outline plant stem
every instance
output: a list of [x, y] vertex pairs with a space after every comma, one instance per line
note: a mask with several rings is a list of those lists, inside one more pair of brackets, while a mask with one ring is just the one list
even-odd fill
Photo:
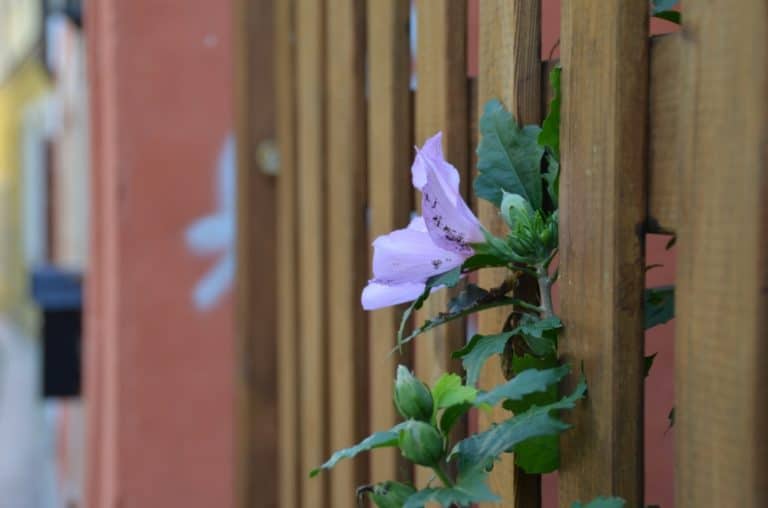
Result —
[[543, 308], [520, 299], [512, 298], [507, 302], [513, 305], [536, 313], [540, 313], [546, 310]]
[[543, 318], [549, 318], [554, 316], [554, 310], [553, 308], [551, 290], [553, 281], [548, 276], [545, 268], [541, 267], [537, 267], [537, 278], [539, 287]]
[[444, 486], [449, 488], [454, 486], [453, 482], [450, 479], [447, 474], [442, 468], [442, 466], [438, 464], [432, 468], [436, 475], [441, 481], [444, 485]]

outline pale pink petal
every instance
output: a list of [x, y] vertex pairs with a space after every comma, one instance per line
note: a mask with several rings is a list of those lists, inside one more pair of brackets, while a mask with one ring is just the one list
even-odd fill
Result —
[[422, 216], [415, 216], [411, 221], [407, 227], [407, 229], [412, 230], [423, 232], [427, 232], [426, 224]]
[[365, 310], [373, 310], [416, 300], [424, 291], [425, 287], [425, 283], [413, 283], [387, 284], [371, 281], [364, 289], [362, 293], [361, 300], [362, 305]]
[[461, 197], [448, 194], [445, 186], [440, 181], [435, 171], [428, 170], [426, 174], [427, 182], [423, 189], [422, 210], [428, 231], [434, 243], [444, 249], [469, 257], [473, 253], [470, 243], [479, 243], [485, 241], [481, 226], [478, 220]]
[[465, 256], [438, 247], [433, 241], [424, 224], [423, 219], [419, 218], [413, 220], [407, 229], [401, 229], [379, 237], [374, 241], [373, 272], [375, 281], [387, 284], [398, 284], [408, 282], [417, 282], [422, 283], [431, 276], [446, 272], [462, 264]]
[[414, 187], [418, 190], [422, 190], [427, 182], [427, 171], [430, 167], [435, 171], [442, 184], [446, 187], [446, 193], [458, 196], [460, 178], [457, 169], [445, 160], [442, 149], [442, 133], [438, 132], [436, 135], [426, 141], [421, 149], [417, 149], [417, 153], [412, 168], [412, 182]]

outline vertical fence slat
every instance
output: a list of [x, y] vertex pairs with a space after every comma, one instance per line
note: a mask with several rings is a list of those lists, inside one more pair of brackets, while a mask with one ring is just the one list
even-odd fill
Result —
[[562, 26], [563, 100], [561, 129], [560, 296], [562, 317], [566, 326], [560, 349], [577, 370], [582, 364], [589, 384], [589, 395], [570, 416], [575, 427], [563, 435], [559, 494], [561, 507], [577, 500], [587, 501], [598, 495], [617, 495], [627, 499], [629, 507], [642, 507], [643, 493], [642, 427], [643, 413], [643, 336], [644, 236], [646, 153], [646, 126], [648, 110], [648, 2], [644, 0], [589, 0], [562, 3]]
[[[326, 262], [325, 171], [324, 42], [324, 0], [298, 0], [296, 17], [297, 79], [297, 123], [298, 145], [297, 170], [298, 200], [290, 200], [298, 209], [298, 260], [299, 288], [295, 318], [299, 325], [300, 385], [300, 473], [304, 478], [311, 469], [322, 463], [329, 453], [328, 438], [327, 301], [325, 289], [327, 282]], [[301, 505], [307, 508], [327, 506], [328, 475], [322, 475], [314, 479], [304, 481], [301, 493]]]
[[[257, 147], [274, 136], [275, 73], [262, 73], [262, 68], [272, 68], [276, 40], [273, 36], [272, 4], [269, 0], [237, 1], [235, 38], [236, 66], [236, 116], [238, 172], [237, 313], [237, 455], [237, 507], [246, 508], [259, 504], [278, 505], [278, 472], [273, 465], [278, 458], [275, 440], [277, 429], [276, 357], [277, 352], [275, 308], [276, 302], [273, 296], [276, 289], [275, 264], [275, 198], [274, 179], [261, 169]], [[290, 57], [278, 69], [281, 81], [290, 78]], [[263, 479], [263, 486], [258, 489], [253, 479], [257, 477]], [[280, 224], [288, 231], [293, 231], [293, 224]], [[290, 281], [285, 281], [287, 290], [291, 289]], [[285, 452], [296, 450], [291, 444]]]
[[649, 143], [648, 174], [648, 222], [649, 232], [674, 232], [679, 221], [678, 204], [679, 185], [677, 167], [681, 134], [679, 127], [679, 115], [681, 71], [681, 41], [680, 32], [652, 39], [650, 54], [651, 62], [650, 67], [649, 130], [650, 136]]
[[676, 339], [676, 506], [681, 508], [707, 506], [768, 506], [768, 408], [765, 395], [768, 373], [766, 366], [767, 343], [768, 227], [766, 144], [768, 137], [768, 8], [762, 0], [734, 1], [685, 2], [682, 63], [683, 67], [681, 130], [684, 135], [681, 170]]
[[[421, 146], [424, 141], [439, 131], [443, 131], [443, 148], [446, 159], [456, 166], [461, 176], [463, 189], [468, 189], [467, 112], [466, 30], [467, 17], [467, 6], [465, 1], [446, 1], [418, 0], [417, 5], [417, 85], [415, 107], [415, 131], [417, 144]], [[463, 345], [465, 340], [464, 320], [445, 325], [415, 339], [415, 371], [419, 377], [431, 383], [443, 372], [454, 369], [450, 354]], [[449, 292], [441, 292], [432, 296], [425, 307], [426, 311], [417, 312], [418, 323], [446, 309]], [[423, 487], [432, 476], [432, 472], [424, 468], [416, 468], [416, 479], [418, 486]]]
[[[513, 114], [521, 124], [538, 123], [541, 118], [541, 100], [540, 25], [541, 7], [539, 0], [487, 0], [480, 3], [480, 45], [478, 86], [479, 90], [478, 106], [480, 115], [486, 101], [498, 97]], [[493, 490], [513, 506], [537, 507], [540, 503], [539, 477], [525, 475], [517, 470], [510, 459], [494, 467], [490, 480]], [[480, 220], [494, 234], [503, 235], [507, 230], [495, 206], [479, 199], [477, 207]], [[479, 317], [478, 332], [484, 334], [498, 333], [502, 328], [510, 308], [483, 312]], [[480, 386], [487, 389], [504, 381], [501, 362], [498, 357], [487, 363], [480, 378]], [[495, 287], [505, 277], [505, 269], [481, 271], [478, 284], [482, 287]], [[499, 407], [490, 416], [483, 412], [478, 413], [480, 430], [485, 429], [494, 421], [507, 417], [509, 413]], [[532, 285], [535, 290], [535, 280], [521, 281], [521, 289]]]
[[279, 498], [280, 506], [297, 507], [304, 476], [300, 474], [299, 459], [299, 400], [298, 396], [299, 368], [298, 328], [294, 310], [297, 299], [297, 211], [294, 202], [297, 190], [296, 169], [295, 47], [293, 43], [295, 12], [294, 0], [287, 0], [274, 3], [275, 25], [275, 69], [277, 112], [276, 120], [280, 161], [280, 172], [278, 178], [277, 252], [278, 290], [277, 342], [278, 350], [278, 400]]
[[[378, 236], [403, 227], [407, 224], [412, 202], [409, 168], [412, 151], [410, 130], [407, 126], [411, 120], [410, 92], [409, 87], [411, 61], [408, 32], [410, 5], [409, 0], [371, 0], [368, 5], [367, 24], [369, 87], [368, 146], [368, 201], [370, 213], [369, 243]], [[392, 401], [392, 390], [395, 368], [401, 358], [390, 354], [395, 345], [401, 309], [387, 308], [369, 313], [369, 400], [371, 432], [391, 427], [399, 419]], [[372, 481], [382, 481], [403, 476], [398, 460], [399, 452], [395, 449], [382, 449], [371, 455], [370, 474]]]
[[[367, 259], [365, 217], [366, 173], [365, 96], [365, 43], [365, 3], [358, 0], [326, 0], [327, 162], [326, 166], [327, 190], [326, 210], [328, 239], [327, 244], [328, 277], [327, 286], [329, 340], [330, 444], [332, 450], [344, 448], [360, 440], [363, 436], [367, 408], [364, 403], [366, 395], [366, 333], [365, 318], [360, 303], [360, 293], [367, 271]], [[362, 484], [366, 475], [366, 456], [350, 461], [342, 461], [330, 476], [330, 506], [341, 508], [356, 506], [355, 489]]]

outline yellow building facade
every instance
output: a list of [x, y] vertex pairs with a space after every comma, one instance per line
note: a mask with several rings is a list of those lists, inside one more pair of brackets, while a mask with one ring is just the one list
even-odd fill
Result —
[[23, 228], [24, 223], [22, 194], [23, 164], [23, 133], [25, 113], [31, 105], [43, 98], [50, 88], [48, 75], [41, 61], [36, 58], [26, 58], [0, 84], [0, 314], [31, 336], [36, 336], [36, 312], [29, 295], [29, 271], [25, 261]]

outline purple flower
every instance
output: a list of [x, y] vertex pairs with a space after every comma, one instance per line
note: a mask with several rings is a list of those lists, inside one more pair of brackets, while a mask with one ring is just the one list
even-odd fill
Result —
[[415, 188], [421, 191], [423, 217], [414, 218], [408, 227], [379, 237], [374, 241], [373, 278], [364, 289], [362, 295], [362, 304], [366, 311], [416, 300], [424, 291], [427, 279], [459, 266], [474, 253], [470, 244], [484, 242], [484, 237], [480, 223], [459, 194], [459, 172], [444, 159], [441, 143], [443, 133], [438, 133], [427, 141], [417, 153], [412, 169], [412, 181]]

